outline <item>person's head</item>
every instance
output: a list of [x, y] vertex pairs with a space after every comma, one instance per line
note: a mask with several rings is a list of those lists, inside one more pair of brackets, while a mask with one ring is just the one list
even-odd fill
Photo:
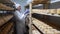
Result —
[[19, 12], [21, 9], [21, 8], [20, 4], [16, 4], [16, 8]]
[[21, 10], [21, 6], [18, 6], [17, 9], [19, 12]]

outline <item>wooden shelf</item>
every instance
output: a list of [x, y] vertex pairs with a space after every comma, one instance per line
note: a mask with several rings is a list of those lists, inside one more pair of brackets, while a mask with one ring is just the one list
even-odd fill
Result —
[[6, 27], [2, 27], [2, 29], [0, 33], [1, 34], [8, 34], [8, 33], [12, 27], [13, 26], [13, 22], [9, 22], [9, 23], [4, 26]]
[[1, 26], [11, 19], [13, 16], [14, 15], [8, 15], [6, 16], [0, 16], [0, 26]]
[[14, 8], [12, 8], [1, 3], [0, 4], [0, 10], [14, 10]]
[[[60, 10], [58, 9], [32, 9], [32, 15], [33, 13], [40, 14], [50, 16], [60, 17], [60, 15], [57, 15], [60, 14], [59, 11], [60, 13]], [[55, 15], [52, 15], [53, 14]]]
[[41, 4], [45, 4], [50, 0], [33, 0], [32, 4], [34, 5]]
[[[49, 21], [47, 23], [49, 23], [49, 26], [50, 24], [53, 24], [54, 26], [56, 26], [56, 29], [60, 30], [60, 17], [57, 16], [52, 16], [52, 15], [51, 16], [50, 15], [38, 14], [37, 13], [32, 14], [32, 17], [36, 18], [36, 19], [38, 19], [38, 20], [46, 20], [46, 21]], [[54, 27], [55, 28], [55, 27]]]
[[[13, 27], [14, 25], [13, 21], [14, 22], [13, 20], [11, 23], [11, 19], [13, 18], [13, 15], [11, 14], [7, 15], [9, 14], [0, 14], [0, 34], [8, 34], [11, 30], [11, 29], [15, 27]], [[12, 11], [10, 12], [14, 11], [13, 5], [15, 5], [13, 4], [15, 3], [10, 0], [0, 0], [0, 11]]]
[[14, 4], [11, 0], [0, 0], [0, 3], [9, 3]]
[[34, 18], [33, 19], [33, 24], [41, 31], [45, 34], [56, 34], [60, 33], [60, 31], [47, 24], [46, 23], [46, 22], [41, 21]]
[[[33, 0], [32, 2], [32, 6], [40, 4], [49, 4], [50, 2], [50, 0]], [[29, 7], [29, 4], [28, 4], [24, 7]]]

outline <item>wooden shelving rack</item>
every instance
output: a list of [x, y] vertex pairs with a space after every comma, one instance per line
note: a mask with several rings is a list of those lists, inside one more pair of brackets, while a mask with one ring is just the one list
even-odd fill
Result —
[[[2, 11], [2, 13], [0, 13], [0, 34], [13, 34], [14, 32], [14, 23], [13, 19], [14, 15], [12, 13], [13, 11], [14, 13], [14, 8], [13, 7], [14, 3], [10, 0], [0, 0], [0, 11]], [[7, 13], [3, 13], [4, 11], [8, 12], [12, 12], [11, 13], [12, 14]]]
[[[57, 22], [60, 22], [59, 19], [60, 18], [60, 15], [59, 16], [56, 16], [56, 15], [50, 15], [49, 13], [53, 14], [52, 13], [54, 13], [57, 14], [58, 13], [59, 14], [59, 12], [58, 9], [49, 9], [50, 0], [33, 0], [30, 4], [28, 4], [24, 7], [29, 8], [30, 7], [30, 10], [31, 12], [30, 12], [30, 20], [31, 20], [30, 25], [32, 25], [33, 27], [30, 27], [32, 29], [32, 32], [31, 32], [31, 30], [30, 30], [30, 33], [35, 33], [35, 34], [38, 34], [38, 33], [40, 34], [60, 34], [60, 31], [58, 29], [60, 29], [59, 25], [57, 24]], [[32, 9], [32, 8], [34, 5], [43, 4], [43, 9]], [[45, 14], [40, 12], [46, 12], [47, 10], [48, 14]], [[56, 18], [56, 20], [53, 19]], [[32, 21], [31, 18], [32, 18]], [[54, 11], [56, 11], [54, 12]], [[56, 12], [58, 12], [56, 13]], [[56, 20], [58, 20], [56, 21]], [[47, 24], [47, 23], [49, 23]], [[33, 31], [35, 31], [33, 32]], [[37, 32], [37, 31], [39, 31]], [[32, 6], [31, 6], [32, 5]], [[60, 9], [59, 9], [60, 10]], [[41, 11], [42, 10], [42, 11]], [[49, 11], [49, 12], [48, 11]], [[57, 26], [58, 25], [58, 26]], [[40, 33], [39, 33], [40, 32]]]

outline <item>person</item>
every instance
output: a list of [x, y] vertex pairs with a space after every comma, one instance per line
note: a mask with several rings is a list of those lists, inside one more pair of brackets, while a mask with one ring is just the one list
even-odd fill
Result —
[[17, 34], [24, 34], [26, 30], [25, 29], [25, 18], [23, 16], [22, 18], [23, 14], [21, 12], [21, 8], [20, 4], [17, 4], [15, 5], [17, 10], [14, 12], [16, 23], [16, 28]]

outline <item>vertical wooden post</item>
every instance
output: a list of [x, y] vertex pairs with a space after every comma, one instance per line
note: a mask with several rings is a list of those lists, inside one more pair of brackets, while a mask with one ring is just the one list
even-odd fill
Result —
[[30, 30], [29, 28], [29, 34], [32, 34], [32, 16], [31, 18], [32, 14], [31, 16], [32, 8], [32, 3], [30, 3], [29, 6], [30, 10], [30, 14], [29, 19], [30, 20], [29, 22], [29, 26]]

